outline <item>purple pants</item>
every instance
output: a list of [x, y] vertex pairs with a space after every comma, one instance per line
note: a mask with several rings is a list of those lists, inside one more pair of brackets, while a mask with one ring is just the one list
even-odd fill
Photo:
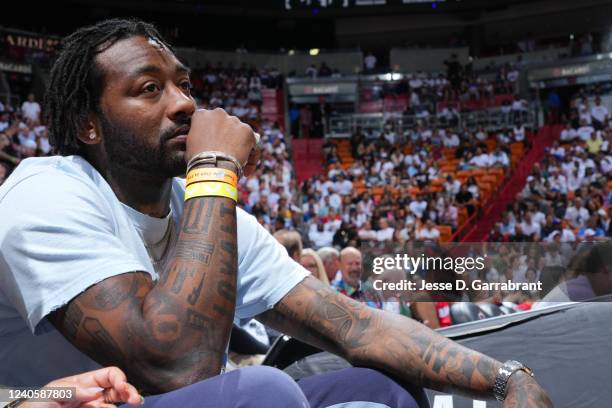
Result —
[[146, 397], [144, 408], [329, 408], [424, 408], [429, 407], [423, 388], [415, 388], [408, 391], [386, 376], [374, 370], [362, 368], [349, 368], [308, 377], [296, 382], [283, 372], [277, 369], [265, 366], [255, 366], [244, 368], [211, 378], [165, 394]]

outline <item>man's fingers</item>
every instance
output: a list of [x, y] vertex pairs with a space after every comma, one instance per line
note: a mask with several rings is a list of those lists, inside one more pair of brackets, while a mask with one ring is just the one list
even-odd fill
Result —
[[123, 383], [127, 382], [126, 375], [119, 368], [115, 367], [108, 367], [102, 369], [91, 372], [95, 385], [99, 386], [103, 388], [110, 388]]
[[244, 167], [244, 173], [245, 177], [249, 177], [254, 172], [261, 157], [261, 148], [256, 145], [252, 150], [248, 158], [247, 164]]

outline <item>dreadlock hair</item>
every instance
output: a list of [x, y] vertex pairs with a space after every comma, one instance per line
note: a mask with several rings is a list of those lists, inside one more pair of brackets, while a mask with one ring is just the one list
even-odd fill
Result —
[[121, 40], [138, 36], [143, 36], [174, 52], [172, 48], [162, 37], [153, 25], [139, 20], [127, 19], [110, 19], [80, 29], [63, 39], [60, 53], [52, 68], [44, 99], [45, 117], [49, 130], [49, 138], [55, 154], [68, 155], [82, 153], [82, 145], [78, 137], [91, 112], [99, 113], [99, 104], [104, 82], [104, 73], [95, 60], [96, 56]]

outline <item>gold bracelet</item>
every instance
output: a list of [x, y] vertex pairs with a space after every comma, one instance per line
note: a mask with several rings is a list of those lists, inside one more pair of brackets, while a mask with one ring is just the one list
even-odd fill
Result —
[[229, 198], [237, 202], [238, 198], [238, 191], [236, 187], [223, 182], [199, 182], [187, 186], [185, 192], [185, 201], [197, 197], [204, 197], [213, 196]]
[[199, 182], [213, 181], [217, 182], [223, 182], [231, 185], [236, 188], [238, 180], [236, 173], [233, 172], [233, 171], [222, 168], [198, 168], [192, 170], [187, 174], [186, 181], [187, 186]]

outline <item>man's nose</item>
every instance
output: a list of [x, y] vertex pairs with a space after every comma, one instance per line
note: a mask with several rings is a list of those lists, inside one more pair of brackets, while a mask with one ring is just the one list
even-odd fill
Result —
[[191, 117], [196, 109], [196, 105], [194, 99], [177, 86], [173, 84], [169, 88], [168, 117], [174, 121], [179, 120], [184, 117]]

